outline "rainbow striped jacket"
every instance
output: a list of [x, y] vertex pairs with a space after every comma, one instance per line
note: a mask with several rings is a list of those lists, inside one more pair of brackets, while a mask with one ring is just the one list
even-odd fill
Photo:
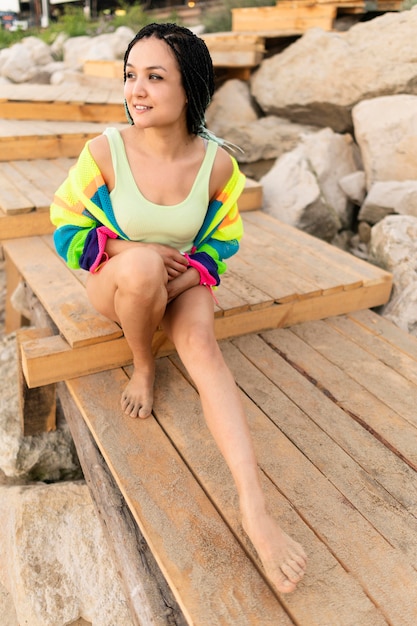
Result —
[[[89, 150], [87, 142], [81, 153], [77, 162], [70, 170], [67, 178], [57, 190], [50, 208], [50, 218], [56, 229], [54, 233], [54, 243], [58, 253], [73, 270], [81, 268], [92, 272], [97, 271], [108, 258], [104, 250], [108, 237], [115, 238], [128, 239], [118, 224], [114, 214], [109, 192], [98, 167]], [[196, 254], [196, 262], [202, 263], [211, 274], [222, 274], [227, 270], [224, 260], [235, 254], [239, 248], [239, 242], [243, 234], [243, 228], [237, 205], [237, 201], [245, 185], [245, 177], [240, 171], [236, 160], [231, 156], [233, 163], [233, 173], [223, 190], [209, 204], [204, 221], [195, 239], [192, 252]], [[217, 279], [214, 284], [219, 284]]]

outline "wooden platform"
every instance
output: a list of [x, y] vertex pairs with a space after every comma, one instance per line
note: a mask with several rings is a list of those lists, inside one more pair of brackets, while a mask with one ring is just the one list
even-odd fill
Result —
[[123, 92], [122, 83], [119, 87], [102, 88], [87, 86], [62, 85], [2, 84], [0, 88], [0, 118], [7, 119], [26, 120], [96, 122], [103, 123], [125, 123], [126, 119], [123, 104]]
[[[154, 417], [135, 421], [121, 414], [118, 400], [130, 372], [118, 369], [71, 380], [66, 384], [183, 611], [186, 623], [195, 626], [414, 626], [417, 622], [417, 475], [417, 340], [369, 310], [233, 339], [222, 343], [223, 352], [241, 390], [256, 447], [269, 507], [280, 524], [304, 545], [309, 557], [307, 574], [294, 595], [278, 597], [267, 583], [238, 520], [236, 492], [227, 469], [204, 424], [197, 395], [176, 356], [158, 359]], [[172, 624], [167, 616], [156, 623]]]
[[[215, 314], [216, 335], [220, 339], [237, 336], [271, 328], [289, 326], [299, 322], [381, 305], [387, 301], [391, 290], [392, 278], [390, 274], [303, 232], [283, 224], [259, 211], [244, 212], [245, 234], [239, 254], [230, 259], [229, 268], [217, 293], [218, 299]], [[98, 315], [89, 303], [84, 289], [85, 271], [71, 272], [54, 251], [51, 236], [11, 239], [3, 243], [6, 258], [9, 296], [22, 276], [50, 317], [56, 330], [43, 331], [43, 336], [34, 339], [31, 334], [22, 344], [22, 366], [28, 386], [35, 387], [130, 363], [131, 354], [119, 326]], [[160, 356], [172, 352], [172, 347], [160, 331], [154, 337], [154, 352]], [[8, 332], [20, 326], [20, 318], [16, 316], [9, 298], [6, 304], [6, 322]], [[59, 284], [59, 290], [50, 287]]]
[[[8, 161], [0, 162], [0, 242], [12, 238], [27, 237], [53, 233], [54, 227], [50, 221], [49, 210], [55, 191], [68, 175], [68, 170], [76, 162], [75, 158], [62, 157], [54, 159], [43, 159]], [[239, 202], [240, 211], [259, 209], [262, 205], [262, 185], [248, 178]], [[60, 144], [60, 135], [53, 136], [52, 132], [46, 136], [46, 141], [52, 145]], [[67, 146], [80, 142], [81, 146], [78, 154], [85, 142], [86, 136], [81, 144], [82, 139], [79, 135], [75, 142], [67, 142]], [[41, 136], [38, 144], [42, 143]], [[35, 141], [33, 136], [30, 141]]]
[[[87, 141], [102, 133], [109, 124], [105, 123], [83, 122], [61, 122], [57, 121], [0, 119], [0, 162], [8, 162], [18, 160], [52, 159], [63, 157], [77, 157]], [[111, 124], [117, 128], [121, 128], [126, 124]]]

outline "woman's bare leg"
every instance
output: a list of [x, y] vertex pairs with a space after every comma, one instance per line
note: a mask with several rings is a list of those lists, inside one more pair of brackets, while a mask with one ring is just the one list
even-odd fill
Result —
[[166, 287], [168, 276], [163, 262], [160, 256], [149, 248], [133, 247], [110, 259], [97, 274], [89, 275], [87, 283], [87, 291], [90, 301], [99, 312], [120, 323], [126, 339], [133, 354], [133, 374], [122, 395], [121, 404], [123, 411], [132, 417], [146, 418], [150, 415], [152, 408], [155, 371], [154, 358], [152, 352], [152, 337], [163, 316], [167, 302], [167, 291]]
[[163, 322], [164, 328], [174, 343], [180, 357], [197, 387], [208, 426], [218, 446], [230, 469], [238, 491], [243, 526], [258, 553], [269, 578], [279, 592], [287, 593], [293, 591], [305, 573], [306, 556], [302, 547], [285, 534], [267, 512], [251, 436], [238, 389], [215, 339], [213, 319], [213, 304], [211, 295], [205, 287], [195, 287], [183, 293], [168, 306]]

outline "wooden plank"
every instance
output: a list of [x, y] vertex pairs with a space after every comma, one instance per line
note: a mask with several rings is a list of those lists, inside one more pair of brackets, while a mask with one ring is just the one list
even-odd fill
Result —
[[190, 625], [201, 626], [237, 623], [241, 626], [251, 626], [256, 623], [273, 626], [289, 626], [293, 623], [252, 562], [242, 549], [231, 531], [174, 448], [155, 419], [133, 420], [121, 414], [119, 399], [127, 380], [119, 369], [100, 374], [100, 378], [78, 379], [66, 382], [141, 530]]
[[[349, 351], [344, 360], [347, 366], [334, 364], [335, 359], [341, 360], [344, 354], [345, 342], [342, 349], [336, 333], [329, 334], [329, 327], [323, 322], [295, 325], [291, 330], [292, 336], [290, 341], [288, 335], [283, 335], [280, 331], [268, 338], [287, 359], [303, 371], [313, 371], [316, 382], [333, 400], [341, 408], [350, 412], [351, 417], [389, 449], [396, 454], [413, 469], [417, 469], [416, 429], [406, 418], [402, 410], [396, 412], [381, 398], [370, 390], [372, 379], [368, 385], [368, 376], [357, 382], [355, 372], [352, 376], [347, 363]], [[330, 336], [335, 343], [331, 350], [325, 348]], [[359, 350], [355, 346], [355, 354], [360, 354]], [[384, 381], [387, 387], [390, 377]], [[334, 359], [328, 354], [333, 351]], [[413, 397], [415, 398], [416, 392], [414, 388]], [[375, 365], [375, 359], [370, 362]]]
[[351, 313], [348, 318], [353, 320], [358, 324], [365, 327], [370, 332], [372, 332], [392, 346], [395, 346], [396, 350], [400, 351], [405, 354], [417, 359], [417, 345], [414, 336], [409, 334], [387, 319], [370, 310], [365, 310]]
[[0, 163], [0, 182], [2, 186], [6, 177], [15, 187], [17, 191], [22, 193], [27, 197], [33, 208], [36, 207], [37, 210], [48, 210], [52, 197], [49, 189], [45, 184], [46, 177], [44, 173], [45, 169], [49, 169], [50, 165], [48, 161], [44, 161], [42, 165], [37, 161], [20, 161], [16, 162]]
[[28, 213], [21, 213], [9, 215], [0, 212], [0, 241], [22, 237], [29, 237], [42, 235], [54, 232], [55, 228], [50, 220], [49, 212], [43, 211], [32, 211]]
[[71, 347], [81, 346], [116, 338], [121, 336], [122, 332], [119, 326], [96, 312], [89, 302], [84, 288], [67, 269], [65, 265], [41, 238], [28, 238], [22, 238], [7, 241], [3, 244], [7, 253], [16, 265], [19, 272], [28, 283], [55, 324], [68, 342]]
[[5, 214], [10, 215], [27, 212], [31, 211], [35, 206], [32, 200], [27, 197], [14, 183], [7, 174], [7, 169], [11, 167], [7, 164], [0, 164], [1, 168], [0, 169], [0, 208]]
[[314, 368], [302, 373], [286, 361], [268, 341], [268, 336], [262, 337], [252, 335], [233, 340], [234, 350], [227, 343], [225, 349], [236, 373], [238, 383], [250, 397], [325, 476], [331, 476], [331, 481], [347, 499], [399, 552], [403, 552], [410, 563], [414, 563], [417, 555], [417, 509], [415, 472], [355, 421], [313, 382]]
[[117, 99], [112, 91], [112, 100], [105, 104], [85, 104], [60, 102], [48, 103], [50, 102], [34, 101], [29, 102], [21, 101], [0, 101], [0, 116], [6, 119], [27, 120], [85, 121], [96, 122], [123, 123], [126, 118], [122, 103], [122, 97], [120, 93]]
[[[56, 384], [51, 384], [38, 387], [33, 389], [29, 389], [23, 375], [20, 358], [18, 358], [18, 375], [20, 392], [19, 395], [19, 402], [20, 422], [23, 436], [36, 436], [56, 429]], [[50, 335], [49, 329], [19, 329], [17, 332], [17, 347], [20, 352], [22, 342]]]
[[254, 240], [245, 235], [241, 243], [241, 255], [230, 259], [229, 266], [239, 275], [245, 275], [248, 280], [270, 295], [275, 301], [283, 303], [289, 300], [295, 300], [302, 294], [307, 294], [311, 297], [322, 295], [322, 289], [309, 274], [300, 274], [291, 270], [295, 262], [294, 258], [289, 259], [282, 256], [277, 263], [267, 246], [261, 245], [259, 240]]
[[239, 199], [238, 203], [239, 211], [242, 212], [252, 210], [259, 210], [262, 208], [263, 200], [263, 189], [262, 185], [258, 182], [249, 178], [246, 178], [245, 185], [244, 189]]
[[[380, 335], [375, 332], [377, 328], [370, 330], [361, 324], [357, 324], [355, 320], [348, 317], [338, 317], [327, 320], [327, 324], [334, 328], [344, 336], [365, 350], [379, 361], [393, 370], [412, 384], [417, 386], [417, 362], [416, 357], [410, 356], [399, 350], [396, 346], [381, 339]], [[417, 352], [417, 339], [412, 335], [405, 333], [408, 344], [414, 344], [414, 348]]]
[[362, 279], [366, 284], [371, 284], [375, 281], [381, 281], [392, 282], [392, 274], [343, 250], [305, 232], [282, 222], [262, 211], [245, 213], [245, 221], [255, 224], [260, 227], [263, 231], [273, 233], [278, 237], [280, 241], [285, 240], [298, 251], [301, 248], [305, 248], [316, 258], [326, 258], [329, 265], [339, 268], [340, 271], [355, 275], [357, 279]]
[[31, 189], [31, 194], [36, 198], [36, 205], [38, 209], [49, 209], [52, 200], [55, 192], [59, 186], [65, 179], [67, 174], [55, 165], [54, 160], [44, 160], [38, 159], [31, 161], [22, 160], [14, 162], [13, 166], [15, 170], [21, 174], [26, 180]]
[[61, 383], [59, 387], [59, 397], [75, 443], [83, 474], [89, 488], [95, 508], [122, 582], [133, 624], [139, 626], [185, 626], [186, 622], [133, 517], [75, 403], [65, 385]]
[[286, 6], [281, 7], [281, 3], [277, 6], [232, 8], [232, 31], [237, 32], [261, 32], [269, 30], [276, 30], [293, 34], [305, 32], [308, 28], [317, 27], [327, 31], [333, 30], [333, 22], [336, 16], [336, 7], [331, 5], [314, 5], [300, 7], [292, 2], [290, 7]]
[[14, 332], [28, 321], [21, 312], [16, 310], [12, 301], [14, 293], [22, 279], [21, 275], [12, 258], [8, 254], [3, 244], [5, 260], [6, 288], [5, 315], [5, 332], [8, 333]]
[[256, 221], [245, 220], [245, 239], [256, 246], [257, 242], [262, 241], [262, 251], [268, 251], [277, 261], [286, 273], [298, 275], [302, 278], [307, 276], [316, 283], [316, 290], [318, 286], [324, 292], [339, 291], [345, 289], [355, 289], [361, 287], [364, 283], [364, 277], [344, 266], [339, 262], [336, 266], [328, 262], [327, 251], [324, 244], [321, 256], [315, 253], [303, 242], [296, 242], [294, 237], [290, 242], [285, 235], [280, 235], [276, 232], [269, 231], [257, 224]]
[[107, 78], [116, 78], [120, 77], [123, 78], [123, 68], [124, 64], [122, 60], [115, 60], [111, 61], [107, 60], [86, 60], [83, 65], [83, 74], [90, 76], [95, 76]]

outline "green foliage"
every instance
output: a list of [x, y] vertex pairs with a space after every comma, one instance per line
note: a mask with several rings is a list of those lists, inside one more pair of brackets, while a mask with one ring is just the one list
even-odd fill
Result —
[[413, 6], [417, 5], [417, 0], [404, 0], [402, 7], [402, 10], [410, 10]]

